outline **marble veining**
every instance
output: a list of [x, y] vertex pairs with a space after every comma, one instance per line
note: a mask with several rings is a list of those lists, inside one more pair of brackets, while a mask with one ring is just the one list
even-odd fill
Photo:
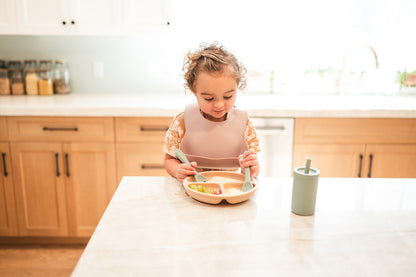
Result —
[[298, 216], [290, 213], [292, 178], [264, 178], [259, 180], [259, 187], [255, 195], [246, 202], [233, 205], [225, 203], [214, 205], [199, 202], [187, 196], [181, 184], [171, 177], [124, 177], [71, 276], [294, 276], [415, 276], [416, 242], [416, 179], [381, 179], [323, 178], [319, 180], [316, 212], [314, 216]]

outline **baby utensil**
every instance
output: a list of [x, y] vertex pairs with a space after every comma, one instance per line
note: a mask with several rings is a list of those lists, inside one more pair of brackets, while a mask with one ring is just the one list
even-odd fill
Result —
[[[245, 192], [251, 190], [253, 187], [253, 185], [251, 181], [250, 171], [250, 167], [245, 167], [245, 180], [242, 187], [242, 192]], [[244, 152], [243, 156], [245, 157], [246, 152]]]
[[[175, 153], [176, 155], [179, 160], [183, 163], [187, 164], [191, 166], [190, 162], [188, 160], [185, 155], [181, 150], [177, 149], [176, 148]], [[206, 182], [209, 180], [204, 176], [202, 175], [197, 172], [194, 176], [196, 182]]]

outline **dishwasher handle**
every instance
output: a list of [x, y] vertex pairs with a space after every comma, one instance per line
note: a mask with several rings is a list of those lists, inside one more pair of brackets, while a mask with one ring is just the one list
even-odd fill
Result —
[[259, 126], [255, 127], [256, 130], [259, 135], [277, 135], [286, 136], [288, 135], [288, 131], [284, 126], [280, 125], [278, 126]]

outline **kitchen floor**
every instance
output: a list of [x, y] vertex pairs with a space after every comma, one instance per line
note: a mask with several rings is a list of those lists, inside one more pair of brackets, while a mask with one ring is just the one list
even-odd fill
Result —
[[0, 245], [0, 276], [14, 276], [18, 277], [23, 276], [70, 276], [86, 245], [62, 246], [53, 245], [49, 246], [41, 245], [36, 245], [24, 246], [20, 245], [16, 246], [12, 245]]

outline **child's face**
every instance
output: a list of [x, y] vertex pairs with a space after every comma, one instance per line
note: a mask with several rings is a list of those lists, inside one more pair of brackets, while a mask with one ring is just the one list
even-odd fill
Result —
[[232, 109], [235, 103], [237, 90], [237, 83], [235, 78], [228, 69], [221, 73], [213, 73], [201, 72], [195, 81], [194, 86], [194, 93], [197, 99], [198, 104], [207, 119], [214, 121], [224, 121], [228, 112]]

